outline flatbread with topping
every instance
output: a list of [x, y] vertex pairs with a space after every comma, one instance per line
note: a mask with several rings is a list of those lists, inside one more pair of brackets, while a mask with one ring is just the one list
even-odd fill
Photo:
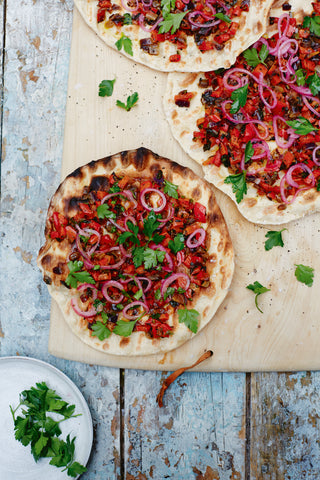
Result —
[[231, 66], [239, 54], [259, 38], [266, 30], [269, 13], [273, 0], [199, 0], [195, 2], [183, 0], [75, 0], [75, 4], [86, 22], [106, 44], [118, 50], [127, 57], [157, 70], [169, 72], [173, 71], [196, 72]]
[[287, 2], [273, 12], [280, 16], [270, 18], [271, 37], [263, 37], [238, 57], [232, 68], [199, 74], [169, 74], [164, 103], [166, 114], [174, 136], [189, 155], [203, 166], [206, 179], [231, 197], [236, 203], [240, 212], [250, 221], [263, 224], [281, 224], [320, 210], [320, 73], [319, 69], [320, 51], [320, 2], [303, 1], [303, 10], [300, 2]]
[[97, 350], [116, 355], [147, 355], [172, 350], [197, 334], [212, 318], [228, 291], [234, 270], [232, 245], [226, 224], [215, 198], [212, 187], [189, 169], [142, 148], [135, 150], [126, 151], [88, 164], [77, 169], [64, 180], [51, 200], [46, 221], [44, 245], [39, 252], [38, 263], [50, 293], [58, 304], [68, 325], [81, 340]]

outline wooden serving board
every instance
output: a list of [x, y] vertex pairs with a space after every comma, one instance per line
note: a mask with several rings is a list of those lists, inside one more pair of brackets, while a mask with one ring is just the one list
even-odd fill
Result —
[[[121, 357], [101, 353], [90, 348], [75, 337], [65, 322], [56, 304], [52, 306], [49, 346], [50, 353], [63, 358], [95, 364], [125, 368], [171, 370], [191, 364], [207, 349], [213, 350], [214, 355], [197, 369], [203, 371], [311, 370], [320, 368], [320, 214], [315, 214], [281, 227], [257, 226], [245, 220], [238, 212], [234, 203], [222, 193], [216, 192], [217, 198], [226, 219], [234, 245], [236, 268], [230, 291], [214, 318], [207, 327], [190, 341], [169, 354], [144, 357]], [[88, 27], [75, 9], [71, 52], [62, 173], [62, 178], [81, 165], [120, 151], [144, 146], [161, 155], [190, 167], [201, 176], [201, 168], [186, 155], [172, 136], [162, 110], [162, 97], [165, 89], [166, 75], [136, 64], [105, 45]], [[270, 229], [285, 228], [283, 235], [285, 246], [273, 248], [269, 253], [264, 250], [265, 234]], [[294, 276], [295, 264], [312, 266], [315, 270], [314, 284], [310, 288], [298, 282]], [[256, 280], [272, 290], [260, 296], [259, 304], [264, 313], [260, 313], [255, 306], [253, 293], [245, 287]], [[116, 106], [116, 99], [123, 101], [136, 90], [139, 95], [138, 105], [128, 112]], [[98, 97], [98, 85], [103, 79], [116, 79], [112, 97]]]

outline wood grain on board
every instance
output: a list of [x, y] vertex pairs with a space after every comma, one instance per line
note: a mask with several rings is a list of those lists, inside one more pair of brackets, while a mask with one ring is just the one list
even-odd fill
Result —
[[[315, 369], [320, 367], [320, 352], [319, 348], [320, 330], [319, 324], [320, 298], [318, 294], [320, 286], [320, 267], [319, 214], [312, 215], [286, 225], [283, 234], [285, 246], [274, 248], [267, 253], [264, 248], [265, 233], [273, 227], [254, 225], [243, 218], [232, 201], [220, 192], [216, 192], [218, 200], [226, 219], [234, 245], [236, 266], [234, 278], [229, 292], [214, 318], [202, 332], [178, 349], [165, 355], [132, 358], [113, 356], [97, 352], [84, 344], [73, 335], [65, 323], [57, 306], [52, 307], [49, 350], [57, 356], [91, 363], [128, 368], [171, 370], [193, 362], [206, 349], [214, 350], [214, 355], [197, 368], [202, 371], [242, 371]], [[75, 10], [71, 51], [62, 172], [62, 178], [80, 165], [120, 151], [144, 146], [161, 155], [188, 166], [201, 175], [201, 168], [186, 155], [172, 136], [162, 110], [162, 96], [165, 88], [166, 74], [154, 71], [129, 60], [105, 45], [87, 26]], [[295, 263], [313, 266], [316, 272], [313, 287], [309, 288], [295, 279]], [[255, 306], [253, 293], [245, 287], [256, 280], [271, 290], [259, 297], [259, 304], [264, 313], [260, 313]], [[116, 79], [112, 97], [102, 98], [98, 96], [98, 85], [103, 79]], [[136, 90], [139, 95], [138, 105], [128, 112], [116, 106], [116, 100], [124, 100]]]

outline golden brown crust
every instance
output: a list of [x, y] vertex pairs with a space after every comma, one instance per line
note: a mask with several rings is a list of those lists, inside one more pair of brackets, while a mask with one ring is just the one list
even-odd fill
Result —
[[77, 292], [61, 284], [61, 278], [67, 278], [66, 263], [71, 252], [71, 244], [66, 240], [59, 243], [49, 239], [50, 219], [54, 211], [61, 213], [68, 218], [76, 214], [76, 201], [85, 193], [100, 186], [107, 187], [108, 177], [113, 172], [119, 176], [153, 178], [156, 171], [161, 170], [165, 179], [179, 186], [180, 193], [191, 199], [194, 192], [199, 202], [206, 206], [208, 222], [207, 233], [207, 242], [209, 258], [207, 269], [210, 276], [210, 286], [201, 289], [201, 294], [195, 297], [188, 308], [195, 308], [201, 315], [198, 332], [210, 321], [226, 294], [230, 285], [234, 269], [232, 244], [225, 221], [217, 203], [212, 189], [208, 183], [200, 178], [191, 170], [165, 158], [159, 156], [143, 147], [136, 150], [126, 151], [92, 162], [77, 169], [62, 182], [52, 199], [49, 207], [45, 230], [46, 242], [39, 252], [38, 263], [51, 294], [57, 301], [67, 322], [75, 333], [85, 342], [95, 348], [112, 354], [143, 355], [169, 351], [194, 336], [184, 324], [179, 324], [177, 312], [172, 315], [168, 323], [174, 327], [174, 333], [171, 337], [151, 340], [147, 338], [144, 332], [135, 332], [125, 340], [117, 335], [111, 335], [106, 341], [101, 341], [91, 335], [82, 318], [74, 313], [70, 306], [71, 297]]

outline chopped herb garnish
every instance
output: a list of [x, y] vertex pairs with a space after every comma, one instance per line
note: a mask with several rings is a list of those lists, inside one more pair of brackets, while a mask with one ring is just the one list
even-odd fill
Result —
[[246, 144], [244, 156], [244, 163], [246, 164], [252, 157], [254, 153], [254, 149], [251, 141], [247, 141], [249, 142]]
[[170, 31], [171, 30], [170, 34], [174, 34], [179, 28], [182, 21], [184, 17], [188, 12], [187, 10], [186, 12], [176, 13], [168, 13], [164, 18], [160, 24], [159, 33], [166, 33]]
[[255, 304], [257, 309], [262, 313], [264, 312], [259, 308], [258, 303], [258, 296], [269, 291], [271, 290], [267, 288], [260, 284], [260, 283], [256, 281], [252, 284], [249, 284], [246, 288], [252, 291], [255, 295]]
[[302, 86], [305, 85], [306, 81], [305, 77], [305, 73], [303, 69], [299, 69], [295, 72], [296, 76], [296, 81], [298, 86]]
[[143, 233], [150, 239], [151, 239], [153, 234], [158, 227], [160, 226], [160, 222], [157, 220], [157, 216], [153, 210], [151, 210], [148, 215], [148, 217], [144, 220], [144, 224]]
[[159, 287], [156, 291], [155, 290], [154, 296], [156, 300], [160, 300], [161, 298], [161, 291]]
[[247, 101], [248, 88], [248, 84], [244, 85], [244, 86], [232, 91], [231, 96], [231, 100], [232, 98], [233, 102], [230, 109], [230, 113], [233, 114], [237, 113], [240, 109], [241, 107], [245, 106], [245, 105]]
[[130, 13], [125, 13], [123, 16], [123, 24], [126, 25], [131, 25], [132, 23], [132, 17]]
[[185, 245], [184, 242], [184, 238], [183, 234], [180, 233], [175, 236], [173, 241], [171, 240], [169, 241], [168, 246], [171, 250], [172, 252], [176, 254], [178, 252], [184, 249]]
[[175, 0], [161, 0], [161, 2], [162, 14], [164, 18], [173, 10], [175, 9]]
[[312, 94], [316, 96], [319, 94], [320, 90], [320, 78], [317, 73], [314, 73], [314, 74], [307, 77], [306, 82]]
[[178, 199], [178, 186], [177, 186], [166, 180], [164, 180], [164, 193], [165, 193], [171, 197], [177, 199]]
[[224, 183], [228, 184], [232, 184], [232, 190], [235, 194], [237, 203], [240, 203], [243, 198], [244, 194], [248, 193], [247, 192], [246, 173], [245, 169], [242, 173], [231, 175], [225, 178]]
[[144, 252], [144, 265], [146, 269], [149, 269], [157, 266], [158, 262], [162, 263], [164, 260], [166, 252], [161, 250], [154, 250], [147, 247]]
[[114, 86], [115, 79], [113, 80], [103, 80], [99, 85], [99, 96], [103, 97], [107, 96], [109, 97], [112, 95]]
[[231, 20], [230, 17], [220, 12], [221, 13], [218, 13], [214, 14], [215, 17], [229, 24], [230, 22], [231, 24]]
[[87, 283], [94, 284], [96, 283], [92, 276], [86, 271], [80, 271], [83, 266], [83, 262], [81, 261], [69, 261], [68, 264], [67, 263], [70, 272], [66, 279], [65, 283], [72, 288], [77, 288], [78, 282], [81, 283]]
[[122, 33], [122, 34], [119, 40], [116, 42], [115, 43], [116, 46], [119, 51], [123, 48], [125, 52], [131, 56], [133, 56], [132, 46], [132, 42], [131, 39], [126, 36]]
[[126, 110], [126, 111], [130, 111], [133, 106], [138, 102], [139, 97], [137, 92], [134, 92], [132, 95], [127, 97], [127, 99], [126, 104], [122, 102], [119, 100], [117, 100], [116, 105]]
[[305, 28], [309, 28], [311, 33], [315, 34], [316, 36], [320, 36], [320, 16], [315, 16], [311, 17], [304, 17], [303, 26]]
[[188, 327], [191, 332], [196, 333], [197, 333], [199, 321], [199, 316], [200, 316], [199, 312], [194, 309], [190, 309], [184, 308], [186, 309], [178, 309], [178, 311], [179, 323], [183, 323]]
[[279, 231], [268, 231], [265, 236], [267, 239], [265, 242], [265, 250], [268, 251], [272, 249], [273, 247], [278, 246], [283, 247], [284, 245], [282, 237], [282, 232], [287, 229], [285, 228]]
[[[67, 471], [68, 476], [75, 477], [83, 473], [88, 469], [74, 460], [75, 450], [75, 437], [70, 440], [70, 434], [68, 434], [65, 441], [60, 437], [61, 434], [60, 423], [71, 418], [79, 416], [74, 414], [75, 410], [75, 405], [71, 405], [66, 402], [53, 390], [48, 387], [45, 382], [41, 382], [32, 387], [28, 390], [24, 390], [20, 395], [20, 400], [19, 405], [14, 409], [11, 405], [10, 408], [14, 423], [15, 438], [25, 446], [31, 444], [31, 452], [36, 462], [43, 457], [51, 458], [49, 464], [58, 467], [64, 467], [63, 471]], [[16, 412], [22, 406], [21, 416], [16, 416]], [[47, 414], [54, 413], [54, 419]]]
[[265, 64], [264, 62], [267, 57], [269, 53], [269, 51], [267, 47], [263, 44], [261, 47], [259, 54], [256, 48], [248, 49], [243, 53], [243, 54], [249, 66], [255, 67], [260, 64], [260, 63]]
[[[106, 325], [106, 324], [99, 321], [96, 322], [96, 323], [92, 325], [92, 336], [94, 336], [98, 337], [98, 339], [102, 341], [108, 338], [111, 334], [112, 333]], [[101, 312], [104, 313], [106, 312]]]
[[134, 298], [137, 300], [139, 300], [143, 295], [143, 291], [144, 290], [140, 289], [134, 294]]
[[127, 337], [131, 335], [133, 331], [133, 329], [137, 321], [138, 320], [131, 321], [127, 321], [119, 319], [114, 329], [113, 328], [113, 333], [120, 336]]
[[164, 298], [165, 301], [167, 298], [175, 293], [175, 288], [173, 287], [168, 287], [164, 294], [163, 298]]
[[294, 132], [298, 135], [306, 135], [311, 132], [316, 130], [319, 128], [314, 127], [310, 121], [304, 117], [300, 115], [297, 119], [290, 121], [286, 121], [287, 124], [294, 129]]
[[295, 264], [296, 268], [295, 271], [295, 275], [298, 281], [310, 287], [313, 285], [314, 272], [314, 268], [300, 264]]
[[110, 210], [107, 204], [103, 203], [97, 207], [97, 214], [99, 219], [110, 218], [114, 220], [116, 219], [116, 214]]

